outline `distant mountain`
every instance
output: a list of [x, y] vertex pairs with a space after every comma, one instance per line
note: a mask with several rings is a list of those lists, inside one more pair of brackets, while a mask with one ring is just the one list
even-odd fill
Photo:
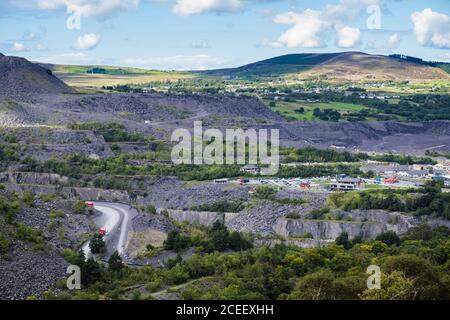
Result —
[[250, 79], [260, 77], [275, 77], [292, 75], [302, 78], [317, 78], [342, 81], [354, 81], [382, 79], [383, 80], [403, 80], [450, 79], [450, 75], [437, 67], [413, 61], [405, 60], [390, 56], [372, 55], [360, 52], [343, 52], [341, 53], [305, 54], [292, 54], [280, 56], [235, 68], [212, 70], [200, 72], [203, 74], [228, 78], [235, 78]]
[[35, 94], [50, 93], [72, 93], [76, 91], [68, 86], [62, 81], [53, 75], [51, 71], [37, 64], [35, 64], [23, 58], [11, 56], [5, 56], [0, 53], [0, 96], [18, 97], [25, 96], [31, 96]]

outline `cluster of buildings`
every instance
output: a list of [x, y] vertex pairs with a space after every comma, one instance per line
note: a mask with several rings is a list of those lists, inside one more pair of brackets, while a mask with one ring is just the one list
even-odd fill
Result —
[[361, 170], [366, 172], [371, 171], [378, 175], [378, 176], [387, 178], [392, 177], [404, 179], [428, 179], [439, 180], [447, 182], [450, 182], [450, 162], [444, 162], [434, 165], [426, 164], [401, 165], [394, 163], [384, 163], [370, 162], [363, 166], [362, 165]]
[[362, 99], [377, 99], [381, 100], [390, 99], [399, 99], [400, 97], [400, 95], [394, 95], [383, 93], [371, 93], [363, 91], [345, 91], [344, 94], [344, 96], [348, 97], [349, 96], [353, 96], [351, 95], [356, 94]]

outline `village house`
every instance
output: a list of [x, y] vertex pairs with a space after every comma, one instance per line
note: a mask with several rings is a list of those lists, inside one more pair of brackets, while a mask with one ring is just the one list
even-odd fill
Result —
[[433, 166], [428, 164], [413, 164], [412, 167], [413, 170], [428, 170], [433, 168]]
[[330, 190], [337, 191], [350, 191], [357, 190], [361, 187], [362, 183], [363, 183], [361, 179], [357, 178], [353, 178], [345, 177], [347, 178], [338, 179], [334, 184], [333, 182], [330, 186]]
[[248, 164], [250, 165], [246, 165], [240, 168], [240, 172], [254, 174], [258, 174], [260, 172], [260, 168], [256, 165]]
[[450, 174], [450, 163], [449, 161], [445, 161], [447, 162], [444, 162], [437, 164], [433, 167], [434, 170], [438, 170], [443, 171]]
[[397, 176], [403, 177], [420, 178], [424, 178], [428, 176], [429, 175], [429, 171], [427, 170], [407, 170], [405, 171], [401, 171], [396, 173]]

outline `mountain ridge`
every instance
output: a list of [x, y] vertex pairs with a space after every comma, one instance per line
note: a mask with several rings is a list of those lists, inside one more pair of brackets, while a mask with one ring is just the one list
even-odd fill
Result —
[[289, 75], [293, 74], [302, 76], [306, 78], [313, 77], [352, 81], [380, 79], [389, 80], [410, 80], [419, 79], [425, 80], [442, 79], [450, 79], [450, 75], [443, 70], [433, 66], [406, 60], [402, 60], [391, 56], [373, 55], [362, 52], [354, 51], [349, 52], [327, 53], [311, 53], [289, 54], [275, 57], [259, 61], [235, 68], [230, 68], [202, 71], [198, 71], [199, 73], [211, 76], [216, 76], [232, 78], [240, 78], [269, 77]]

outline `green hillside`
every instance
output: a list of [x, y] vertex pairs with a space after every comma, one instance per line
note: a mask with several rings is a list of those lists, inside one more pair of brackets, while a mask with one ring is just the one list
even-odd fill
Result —
[[272, 58], [253, 63], [236, 68], [223, 69], [204, 71], [198, 73], [229, 79], [236, 79], [253, 80], [261, 78], [266, 78], [283, 77], [289, 75], [293, 75], [305, 78], [317, 78], [332, 79], [340, 81], [348, 81], [352, 82], [378, 79], [389, 80], [448, 80], [450, 76], [442, 70], [448, 70], [448, 66], [426, 63], [417, 60], [405, 59], [393, 56], [372, 55], [360, 52], [341, 52], [339, 53], [333, 53], [313, 54], [309, 53], [301, 54], [290, 54]]

